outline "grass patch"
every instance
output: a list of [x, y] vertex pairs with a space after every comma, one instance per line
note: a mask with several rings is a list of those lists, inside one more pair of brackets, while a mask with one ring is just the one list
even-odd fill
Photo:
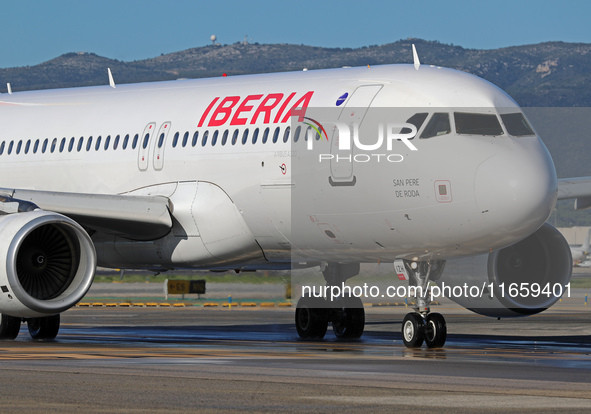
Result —
[[591, 290], [591, 278], [575, 278], [577, 279], [572, 278], [570, 282], [571, 288], [590, 288]]
[[171, 280], [193, 280], [202, 279], [209, 283], [236, 283], [259, 284], [284, 284], [290, 280], [289, 275], [273, 274], [266, 272], [248, 272], [236, 274], [232, 272], [224, 273], [199, 272], [185, 271], [176, 271], [173, 273], [162, 273], [157, 275], [147, 272], [126, 272], [122, 279], [119, 273], [102, 271], [95, 276], [94, 283], [110, 283], [114, 282], [127, 283], [163, 283], [166, 279]]

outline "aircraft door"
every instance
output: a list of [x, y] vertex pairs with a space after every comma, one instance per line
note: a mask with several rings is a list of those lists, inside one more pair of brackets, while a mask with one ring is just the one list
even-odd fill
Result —
[[169, 122], [164, 122], [160, 128], [156, 136], [153, 155], [153, 165], [155, 170], [162, 170], [164, 161], [163, 159], [167, 138], [170, 129], [171, 123]]
[[138, 147], [138, 167], [140, 171], [146, 171], [148, 167], [149, 151], [150, 143], [155, 127], [155, 123], [149, 123], [145, 128], [140, 138], [140, 141]]
[[[356, 179], [354, 175], [354, 163], [355, 147], [351, 136], [351, 150], [339, 150], [339, 142], [336, 127], [333, 131], [333, 137], [331, 140], [331, 153], [334, 157], [330, 161], [331, 176], [329, 178], [330, 184], [334, 186], [350, 186], [355, 185]], [[364, 85], [357, 88], [352, 95], [347, 101], [343, 110], [339, 116], [339, 121], [344, 122], [348, 124], [352, 134], [354, 129], [359, 127], [363, 120], [371, 103], [383, 85]]]

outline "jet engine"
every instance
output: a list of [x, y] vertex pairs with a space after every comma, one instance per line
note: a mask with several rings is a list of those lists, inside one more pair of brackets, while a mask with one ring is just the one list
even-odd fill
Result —
[[569, 285], [572, 269], [572, 261], [569, 245], [559, 231], [545, 223], [541, 228], [525, 239], [515, 244], [488, 254], [467, 258], [448, 260], [442, 274], [436, 281], [440, 291], [435, 288], [434, 292], [440, 292], [445, 296], [468, 309], [480, 314], [495, 317], [508, 317], [525, 316], [538, 313], [550, 307], [564, 295], [569, 293]]
[[47, 316], [58, 314], [75, 305], [86, 294], [92, 283], [96, 268], [96, 255], [94, 246], [89, 236], [81, 226], [69, 218], [59, 214], [39, 210], [0, 216], [0, 313], [17, 317], [29, 318]]

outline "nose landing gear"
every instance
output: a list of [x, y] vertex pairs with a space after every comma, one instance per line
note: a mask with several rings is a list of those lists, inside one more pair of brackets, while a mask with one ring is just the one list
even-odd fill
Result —
[[427, 301], [429, 293], [429, 284], [430, 280], [439, 276], [443, 270], [445, 262], [411, 262], [405, 261], [406, 270], [412, 275], [414, 284], [417, 287], [416, 292], [416, 299], [415, 312], [407, 314], [404, 319], [402, 325], [402, 335], [404, 344], [408, 348], [420, 348], [424, 341], [429, 348], [441, 348], [445, 343], [447, 335], [447, 327], [444, 317], [438, 313], [431, 313]]

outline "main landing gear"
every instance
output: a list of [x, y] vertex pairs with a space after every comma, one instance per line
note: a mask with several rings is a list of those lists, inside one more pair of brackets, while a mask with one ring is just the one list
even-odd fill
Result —
[[60, 323], [60, 316], [59, 314], [47, 317], [31, 318], [22, 319], [23, 318], [0, 314], [0, 340], [13, 340], [18, 336], [22, 322], [27, 321], [29, 333], [33, 340], [50, 340], [55, 339], [59, 331]]
[[445, 262], [409, 262], [405, 261], [405, 266], [408, 272], [412, 275], [414, 284], [417, 288], [415, 312], [407, 314], [404, 319], [402, 325], [402, 336], [405, 346], [409, 348], [420, 348], [424, 341], [429, 348], [441, 348], [445, 343], [447, 335], [447, 329], [444, 317], [438, 313], [431, 313], [427, 301], [429, 293], [429, 281], [439, 276], [443, 270]]
[[332, 325], [332, 329], [336, 337], [340, 339], [357, 339], [361, 337], [364, 331], [365, 315], [363, 304], [360, 298], [354, 297], [341, 298], [329, 307], [327, 301], [323, 298], [309, 297], [302, 297], [298, 302], [295, 315], [295, 322], [298, 335], [303, 339], [322, 339], [326, 334], [329, 321]]
[[[363, 335], [365, 320], [365, 313], [361, 299], [357, 297], [341, 297], [337, 300], [330, 302], [323, 298], [313, 297], [302, 297], [297, 304], [295, 316], [295, 323], [298, 334], [302, 339], [322, 339], [326, 333], [330, 321], [335, 336], [340, 339], [358, 339]], [[323, 274], [328, 286], [334, 286], [359, 273], [359, 264], [343, 264], [331, 263], [323, 267]]]

